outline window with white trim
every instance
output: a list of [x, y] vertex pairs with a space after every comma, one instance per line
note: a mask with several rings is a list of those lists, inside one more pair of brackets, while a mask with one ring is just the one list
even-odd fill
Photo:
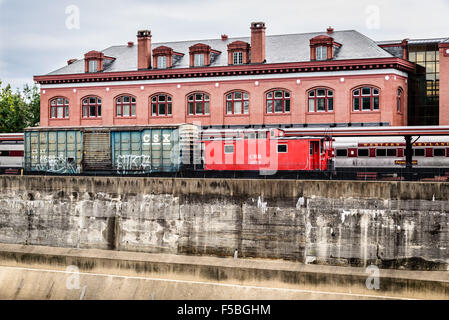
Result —
[[322, 61], [323, 60], [327, 60], [327, 47], [323, 46], [318, 46], [320, 47], [316, 47], [316, 60]]
[[50, 105], [50, 118], [55, 119], [64, 119], [69, 118], [69, 100], [65, 98], [61, 97], [51, 100]]
[[204, 66], [204, 54], [195, 54], [194, 57], [194, 65], [195, 67]]
[[227, 154], [234, 154], [234, 145], [225, 145], [224, 148], [224, 153]]
[[288, 91], [282, 90], [275, 90], [268, 93], [267, 92], [266, 99], [266, 112], [271, 114], [274, 113], [289, 113], [290, 111], [290, 94]]
[[311, 112], [333, 112], [334, 101], [333, 99], [334, 95], [333, 91], [323, 88], [314, 89], [309, 91], [308, 98], [309, 96], [308, 111]]
[[226, 104], [227, 114], [248, 114], [249, 112], [249, 94], [245, 92], [240, 91], [236, 91], [226, 95]]
[[280, 144], [278, 145], [277, 146], [277, 152], [280, 153], [288, 153], [288, 145], [286, 144]]
[[157, 59], [157, 68], [159, 69], [163, 69], [167, 68], [167, 56], [158, 56]]
[[234, 52], [233, 55], [233, 63], [234, 65], [243, 64], [243, 52], [239, 51], [238, 52]]
[[82, 114], [83, 118], [100, 118], [101, 116], [101, 107], [102, 101], [100, 98], [94, 97], [86, 97], [82, 102]]
[[171, 116], [172, 114], [172, 97], [168, 95], [162, 94], [156, 94], [158, 95], [154, 95], [151, 99], [151, 114], [156, 117]]
[[210, 98], [208, 94], [200, 93], [195, 93], [188, 96], [188, 114], [191, 115], [209, 115], [210, 113]]
[[98, 61], [96, 60], [89, 60], [89, 72], [97, 72], [98, 70]]
[[380, 108], [380, 93], [378, 89], [371, 87], [361, 87], [353, 90], [353, 111], [378, 111]]
[[136, 116], [136, 100], [134, 97], [128, 96], [121, 96], [117, 98], [116, 99], [116, 116], [119, 117], [132, 117]]

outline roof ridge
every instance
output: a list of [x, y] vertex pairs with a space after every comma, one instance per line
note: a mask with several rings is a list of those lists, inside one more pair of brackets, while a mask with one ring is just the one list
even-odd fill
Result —
[[[194, 39], [190, 40], [170, 41], [165, 41], [155, 42], [152, 44], [159, 44], [157, 45], [164, 44], [183, 43], [192, 42], [213, 41], [224, 41], [220, 38], [209, 38], [207, 39]], [[318, 31], [314, 32], [292, 33], [266, 35], [266, 37], [274, 37], [289, 36], [315, 34], [323, 34], [328, 33], [325, 31]], [[244, 39], [251, 38], [251, 34], [247, 36], [242, 36], [230, 37], [225, 41]], [[360, 33], [353, 29], [348, 29], [346, 30], [339, 30], [332, 32], [335, 33], [351, 32], [355, 32]], [[109, 47], [103, 50], [106, 50], [113, 47], [127, 47], [127, 43], [122, 45], [114, 45]]]

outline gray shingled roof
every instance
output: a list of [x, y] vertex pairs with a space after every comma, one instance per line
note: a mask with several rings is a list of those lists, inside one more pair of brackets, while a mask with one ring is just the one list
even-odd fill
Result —
[[[325, 31], [320, 33], [289, 34], [283, 35], [266, 36], [266, 63], [272, 63], [305, 62], [310, 61], [310, 39], [320, 35], [326, 35]], [[393, 57], [390, 53], [379, 47], [376, 42], [356, 31], [352, 30], [346, 31], [336, 31], [331, 35], [342, 47], [336, 49], [334, 60], [381, 58]], [[251, 42], [250, 36], [241, 38], [229, 38], [224, 41], [220, 39], [187, 41], [163, 43], [152, 43], [152, 49], [162, 45], [172, 48], [176, 52], [185, 53], [184, 57], [174, 63], [173, 68], [189, 68], [189, 47], [198, 43], [203, 43], [211, 46], [212, 49], [222, 52], [212, 60], [211, 66], [224, 66], [228, 65], [227, 56], [227, 45], [232, 42], [239, 40], [249, 43]], [[137, 45], [130, 47], [125, 45], [121, 46], [113, 46], [101, 51], [107, 56], [117, 58], [114, 62], [105, 67], [105, 72], [133, 71], [137, 70]], [[84, 73], [84, 60], [82, 59], [48, 74], [49, 75], [56, 75]]]

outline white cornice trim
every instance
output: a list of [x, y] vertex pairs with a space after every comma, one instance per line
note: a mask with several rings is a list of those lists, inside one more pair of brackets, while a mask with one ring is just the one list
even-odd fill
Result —
[[343, 71], [298, 73], [255, 75], [245, 75], [222, 77], [185, 78], [179, 79], [138, 80], [134, 81], [114, 81], [90, 83], [75, 83], [53, 84], [47, 84], [41, 85], [41, 89], [66, 88], [99, 87], [107, 87], [128, 85], [134, 85], [138, 86], [148, 84], [146, 85], [159, 84], [172, 84], [195, 83], [217, 82], [238, 81], [243, 81], [248, 80], [255, 81], [285, 79], [299, 79], [315, 77], [341, 77], [348, 76], [371, 75], [395, 75], [408, 78], [408, 74], [404, 72], [394, 69], [383, 69], [381, 70], [365, 70]]

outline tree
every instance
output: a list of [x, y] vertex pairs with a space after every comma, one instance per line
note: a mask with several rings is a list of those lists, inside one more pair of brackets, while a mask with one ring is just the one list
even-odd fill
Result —
[[39, 124], [40, 104], [40, 96], [38, 88], [36, 86], [30, 87], [27, 84], [22, 91], [13, 92], [9, 84], [2, 88], [2, 83], [0, 80], [0, 132], [5, 133], [23, 132], [25, 127], [35, 126]]
[[25, 121], [26, 127], [34, 127], [39, 125], [40, 119], [40, 92], [37, 86], [31, 87], [25, 84], [22, 96], [25, 102], [25, 108], [26, 116]]

